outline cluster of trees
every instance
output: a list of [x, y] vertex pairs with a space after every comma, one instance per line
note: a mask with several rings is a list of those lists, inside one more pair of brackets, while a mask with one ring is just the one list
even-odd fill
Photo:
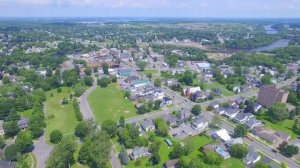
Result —
[[266, 35], [260, 34], [261, 35], [257, 35], [253, 38], [246, 39], [242, 38], [239, 38], [231, 40], [226, 40], [225, 42], [225, 46], [226, 48], [243, 49], [251, 49], [259, 47], [268, 45], [275, 41], [279, 39], [279, 37], [275, 36]]
[[150, 101], [141, 105], [142, 106], [138, 107], [138, 112], [136, 113], [140, 114], [144, 114], [152, 111], [153, 110], [159, 110], [161, 107], [161, 100], [155, 100], [154, 102]]
[[161, 118], [157, 118], [159, 119], [156, 119], [154, 123], [155, 123], [155, 129], [156, 127], [155, 132], [158, 136], [167, 137], [168, 135], [168, 133], [170, 128], [168, 124]]
[[282, 103], [275, 103], [269, 107], [268, 110], [268, 117], [271, 122], [275, 123], [279, 123], [287, 119], [288, 119], [289, 115], [288, 108], [287, 110], [286, 104]]
[[187, 156], [193, 151], [194, 147], [192, 143], [188, 142], [183, 145], [179, 143], [175, 143], [174, 146], [173, 150], [169, 153], [169, 157], [172, 159], [174, 159], [179, 158], [183, 156]]
[[278, 146], [280, 147], [278, 148], [280, 152], [284, 155], [288, 157], [293, 157], [291, 156], [295, 155], [299, 153], [299, 148], [297, 146], [293, 145], [288, 145], [288, 143], [286, 142], [284, 142]]
[[80, 108], [77, 100], [75, 98], [73, 101], [73, 106], [75, 114], [77, 121], [82, 121], [83, 117], [82, 118], [82, 113], [80, 112]]
[[132, 148], [136, 146], [148, 146], [149, 142], [146, 138], [139, 136], [139, 129], [130, 124], [126, 124], [118, 133], [119, 139], [121, 143], [122, 144], [127, 148]]
[[117, 81], [117, 77], [113, 75], [114, 76], [108, 77], [102, 77], [102, 78], [97, 80], [97, 85], [100, 85], [100, 87], [104, 88], [108, 86], [111, 82], [114, 83], [118, 82]]

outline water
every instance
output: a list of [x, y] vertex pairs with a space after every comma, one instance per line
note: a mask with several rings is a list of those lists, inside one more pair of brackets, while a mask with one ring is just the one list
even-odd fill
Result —
[[280, 40], [273, 42], [273, 43], [266, 46], [261, 47], [249, 50], [251, 51], [249, 52], [258, 52], [269, 51], [279, 48], [287, 47], [290, 41], [291, 40], [285, 39], [280, 39]]
[[271, 27], [274, 25], [267, 25], [265, 26], [264, 27], [266, 34], [276, 34], [279, 32]]

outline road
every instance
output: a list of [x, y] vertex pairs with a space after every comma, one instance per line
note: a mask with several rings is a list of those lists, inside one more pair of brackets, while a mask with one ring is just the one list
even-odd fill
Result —
[[[80, 98], [80, 104], [79, 102], [80, 110], [81, 112], [84, 120], [94, 119], [95, 121], [95, 118], [87, 100], [88, 95], [92, 92], [97, 88], [97, 81], [98, 80], [94, 79], [93, 87], [92, 85]], [[116, 153], [115, 152], [113, 148], [110, 155], [110, 160], [112, 168], [121, 168], [121, 166], [120, 162], [118, 158], [118, 154]], [[100, 99], [99, 101], [101, 101]]]
[[45, 133], [43, 136], [38, 139], [39, 140], [34, 141], [34, 149], [32, 153], [35, 155], [37, 162], [37, 168], [42, 168], [46, 167], [46, 161], [51, 152], [53, 147], [47, 144], [46, 145], [45, 138]]

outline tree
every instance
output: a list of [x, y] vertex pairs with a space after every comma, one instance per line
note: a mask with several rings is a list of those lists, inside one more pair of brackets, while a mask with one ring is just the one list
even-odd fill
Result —
[[84, 76], [84, 81], [85, 85], [90, 86], [92, 86], [94, 81], [93, 77], [87, 76], [85, 78]]
[[288, 168], [288, 166], [286, 162], [282, 162], [281, 164], [281, 168]]
[[169, 128], [168, 124], [161, 118], [159, 118], [155, 120], [155, 125], [156, 129], [155, 131], [157, 135], [165, 137], [168, 136]]
[[31, 148], [33, 144], [33, 139], [31, 134], [29, 134], [31, 133], [27, 131], [23, 131], [19, 133], [15, 141], [15, 143], [19, 149], [21, 153], [25, 153], [29, 151]]
[[269, 168], [269, 165], [265, 164], [260, 161], [254, 164], [254, 168]]
[[15, 144], [14, 144], [7, 146], [5, 149], [4, 154], [6, 159], [10, 161], [15, 161], [17, 160], [17, 156], [19, 152], [20, 154], [20, 151], [17, 145]]
[[170, 152], [169, 157], [172, 159], [180, 158], [182, 156], [187, 156], [192, 152], [194, 148], [192, 144], [189, 142], [187, 143], [182, 146], [181, 144], [177, 144], [177, 143], [175, 144], [173, 150]]
[[183, 76], [179, 79], [179, 82], [183, 83], [189, 86], [191, 86], [193, 83], [193, 79], [194, 77], [191, 71], [185, 71]]
[[131, 94], [130, 91], [126, 91], [124, 92], [124, 96], [126, 99], [130, 98]]
[[242, 124], [239, 125], [238, 124], [234, 130], [234, 135], [236, 138], [239, 137], [245, 137], [248, 133], [248, 129], [246, 125]]
[[89, 165], [91, 167], [102, 167], [107, 164], [109, 160], [111, 149], [111, 144], [109, 136], [105, 133], [107, 132], [95, 130], [91, 135], [84, 143], [82, 147], [79, 152], [78, 161], [81, 163]]
[[155, 110], [159, 110], [161, 108], [161, 104], [162, 104], [161, 100], [155, 100], [153, 109]]
[[5, 134], [5, 136], [9, 137], [13, 137], [13, 136], [17, 135], [20, 130], [20, 128], [18, 126], [16, 121], [8, 121], [10, 122], [5, 122], [3, 126]]
[[201, 112], [201, 106], [197, 104], [193, 106], [191, 112], [195, 115], [199, 115]]
[[87, 76], [91, 76], [92, 72], [92, 69], [90, 68], [86, 68], [84, 71]]
[[299, 153], [299, 148], [297, 146], [293, 145], [283, 145], [279, 147], [279, 149], [281, 152], [283, 154], [288, 157], [293, 157], [291, 156], [295, 155]]
[[6, 146], [5, 141], [3, 137], [4, 136], [0, 136], [0, 148], [2, 149]]
[[123, 127], [125, 127], [125, 119], [123, 115], [121, 116], [120, 117], [119, 124]]
[[116, 122], [112, 120], [107, 120], [103, 122], [101, 126], [102, 130], [105, 131], [109, 136], [110, 134], [110, 138], [116, 137], [115, 136], [117, 133], [117, 122]]
[[216, 153], [214, 152], [206, 152], [203, 159], [204, 163], [211, 165], [219, 165], [223, 162], [223, 158]]
[[110, 79], [108, 77], [104, 77], [100, 79], [97, 81], [97, 84], [101, 86], [102, 87], [107, 87], [110, 82]]
[[107, 63], [103, 63], [102, 65], [102, 69], [104, 74], [109, 75], [109, 70], [108, 72], [109, 66]]
[[91, 120], [84, 120], [86, 121], [82, 121], [78, 123], [75, 129], [75, 135], [80, 138], [83, 139], [91, 134], [91, 132], [97, 128], [97, 125], [95, 121]]
[[111, 79], [112, 83], [116, 83], [117, 81], [117, 77], [118, 76], [115, 75], [111, 76]]
[[298, 101], [297, 93], [293, 91], [291, 91], [290, 93], [289, 91], [288, 100], [287, 101], [292, 104], [296, 105]]
[[74, 159], [74, 153], [76, 150], [76, 145], [73, 140], [70, 139], [70, 138], [66, 138], [64, 139], [56, 145], [55, 146], [46, 163], [46, 168], [54, 168], [52, 167], [60, 168], [64, 168], [68, 167], [73, 163]]
[[241, 159], [245, 157], [246, 157], [246, 156], [248, 153], [248, 148], [246, 147], [242, 144], [233, 144], [235, 145], [231, 145], [230, 148], [230, 152], [231, 156], [235, 157], [236, 158]]
[[158, 78], [157, 77], [154, 81], [154, 86], [156, 87], [160, 87], [161, 85], [161, 80]]
[[274, 123], [278, 123], [283, 121], [289, 117], [289, 113], [285, 104], [281, 103], [274, 103], [273, 105], [268, 108], [268, 115], [270, 120]]
[[253, 102], [249, 102], [246, 106], [246, 108], [244, 110], [245, 113], [254, 113], [255, 111], [254, 107], [254, 103]]
[[144, 71], [145, 68], [147, 64], [145, 61], [139, 61], [137, 64], [138, 68], [139, 66], [140, 71]]
[[272, 83], [271, 79], [272, 81], [272, 76], [268, 74], [264, 75], [261, 79], [261, 83], [264, 85], [271, 85]]
[[50, 137], [50, 142], [56, 144], [62, 140], [63, 136], [62, 132], [59, 131], [59, 130], [55, 130], [51, 132]]

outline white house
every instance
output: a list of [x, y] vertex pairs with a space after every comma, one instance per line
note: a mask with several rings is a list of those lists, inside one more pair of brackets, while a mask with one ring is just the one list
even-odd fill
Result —
[[197, 119], [193, 120], [192, 124], [192, 128], [198, 131], [201, 130], [202, 130], [207, 127], [208, 127], [208, 122], [205, 120], [199, 118], [195, 118]]
[[205, 61], [200, 61], [202, 62], [198, 62], [197, 65], [199, 69], [210, 69], [211, 68], [211, 64]]
[[213, 133], [212, 135], [214, 138], [222, 140], [222, 141], [226, 142], [230, 140], [231, 140], [231, 138], [226, 129], [223, 129], [219, 130]]

